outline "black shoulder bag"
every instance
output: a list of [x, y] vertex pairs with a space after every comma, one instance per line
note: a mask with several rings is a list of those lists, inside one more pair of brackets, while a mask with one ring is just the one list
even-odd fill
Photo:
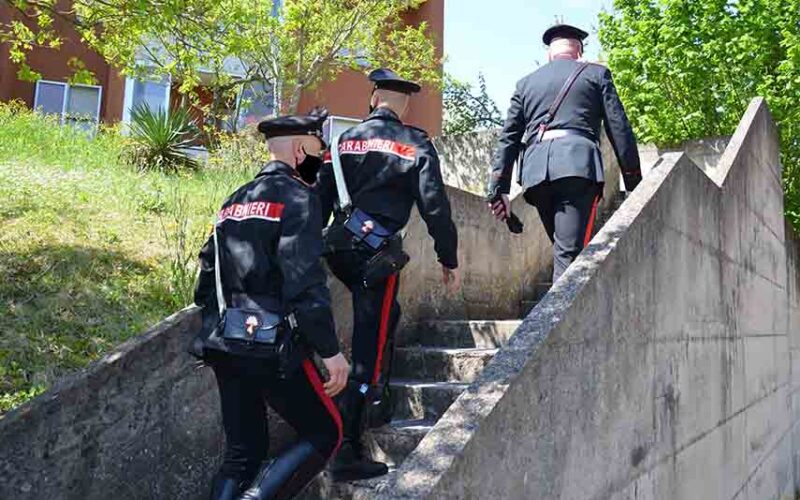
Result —
[[209, 336], [207, 342], [223, 351], [236, 355], [259, 358], [276, 362], [282, 370], [288, 369], [297, 345], [297, 323], [293, 313], [285, 316], [256, 306], [244, 308], [227, 307], [224, 296], [221, 279], [219, 242], [218, 237], [218, 224], [215, 220], [213, 233], [215, 252], [215, 284], [219, 315], [219, 323]]
[[[411, 260], [402, 248], [402, 236], [389, 230], [381, 225], [371, 216], [357, 207], [353, 207], [342, 169], [338, 146], [340, 137], [334, 136], [331, 146], [331, 159], [337, 190], [339, 216], [324, 232], [325, 253], [330, 254], [339, 251], [363, 248], [375, 252], [366, 265], [362, 278], [364, 287], [370, 287], [380, 284], [391, 275], [400, 271]], [[362, 230], [369, 221], [373, 228], [366, 233]]]

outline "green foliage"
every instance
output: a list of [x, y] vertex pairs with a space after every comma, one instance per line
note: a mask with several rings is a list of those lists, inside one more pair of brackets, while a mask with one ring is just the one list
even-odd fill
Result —
[[[35, 46], [58, 46], [62, 39], [51, 29], [54, 17], [70, 20], [86, 43], [128, 74], [144, 76], [154, 71], [181, 83], [180, 89], [193, 103], [214, 117], [213, 124], [218, 127], [233, 112], [231, 104], [239, 88], [251, 81], [278, 82], [275, 108], [296, 112], [302, 91], [334, 77], [345, 68], [362, 69], [366, 66], [391, 65], [402, 75], [432, 84], [440, 82], [439, 63], [426, 25], [405, 26], [403, 12], [421, 5], [426, 0], [284, 0], [277, 9], [274, 0], [166, 0], [157, 3], [134, 0], [73, 0], [67, 10], [56, 0], [3, 0], [7, 6], [35, 22], [23, 23], [16, 21], [0, 28], [0, 41], [9, 41], [12, 59], [21, 65], [31, 80], [37, 77], [25, 64], [26, 54]], [[198, 95], [191, 91], [201, 84], [201, 75], [204, 84], [213, 94], [211, 103], [201, 103]]]
[[192, 119], [188, 111], [181, 109], [167, 111], [160, 108], [154, 111], [146, 105], [136, 105], [131, 112], [131, 121], [130, 130], [134, 145], [133, 161], [142, 170], [157, 170], [163, 172], [176, 172], [182, 169], [196, 169], [198, 166], [195, 160], [186, 153], [185, 149], [193, 144], [197, 139], [198, 135]]
[[686, 140], [732, 133], [752, 97], [760, 95], [765, 97], [780, 128], [787, 215], [800, 230], [800, 109], [797, 105], [800, 100], [800, 0], [614, 0], [614, 12], [601, 14], [599, 37], [622, 98], [640, 141], [673, 146]]
[[450, 75], [445, 75], [443, 96], [444, 112], [444, 134], [449, 135], [458, 135], [484, 129], [502, 126], [502, 117], [496, 104], [488, 94], [484, 74], [478, 74], [478, 92], [474, 91], [471, 84], [459, 81]]
[[118, 160], [125, 155], [127, 143], [115, 129], [102, 129], [94, 139], [71, 127], [60, 126], [20, 105], [0, 104], [0, 247], [0, 322], [0, 414], [42, 392], [60, 377], [95, 360], [115, 346], [189, 303], [200, 242], [208, 233], [213, 214], [227, 194], [254, 174], [227, 170], [197, 170], [175, 175], [155, 171], [139, 172]]
[[210, 153], [205, 168], [223, 172], [228, 172], [250, 174], [257, 171], [268, 161], [269, 155], [263, 136], [253, 126], [236, 134], [222, 133], [218, 134], [213, 141], [215, 146]]

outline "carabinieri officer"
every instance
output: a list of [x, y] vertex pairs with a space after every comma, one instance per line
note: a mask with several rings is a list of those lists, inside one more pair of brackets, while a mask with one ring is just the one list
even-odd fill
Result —
[[339, 139], [337, 153], [352, 203], [351, 211], [338, 200], [332, 156], [328, 155], [319, 174], [317, 188], [321, 198], [323, 221], [327, 221], [338, 201], [339, 209], [326, 234], [327, 261], [331, 270], [352, 292], [354, 321], [352, 341], [352, 369], [348, 386], [338, 402], [344, 421], [344, 439], [342, 447], [331, 467], [334, 480], [353, 480], [378, 476], [387, 473], [387, 465], [367, 459], [361, 443], [363, 409], [367, 400], [387, 399], [388, 381], [382, 375], [382, 361], [400, 316], [400, 307], [397, 301], [398, 270], [405, 263], [400, 232], [409, 221], [412, 205], [416, 205], [429, 230], [442, 271], [443, 282], [452, 292], [459, 287], [457, 248], [457, 234], [441, 174], [438, 155], [425, 131], [403, 124], [402, 119], [408, 108], [410, 96], [420, 90], [419, 84], [403, 79], [387, 68], [370, 72], [369, 78], [374, 84], [370, 102], [370, 115], [365, 121], [343, 133]]
[[[258, 129], [266, 138], [271, 159], [253, 180], [239, 188], [227, 199], [218, 213], [214, 233], [200, 252], [201, 271], [195, 294], [195, 303], [203, 307], [204, 327], [190, 350], [212, 366], [218, 383], [226, 441], [224, 461], [212, 484], [212, 500], [240, 498], [248, 500], [283, 499], [293, 498], [321, 471], [340, 445], [342, 436], [341, 417], [331, 397], [343, 390], [350, 367], [340, 351], [335, 333], [325, 272], [320, 260], [322, 222], [319, 198], [299, 176], [298, 169], [317, 170], [323, 145], [321, 127], [327, 113], [304, 116], [287, 116], [261, 122]], [[298, 432], [298, 442], [267, 463], [268, 435], [265, 400]], [[324, 384], [310, 357], [313, 350], [321, 356], [330, 376]]]
[[[636, 140], [615, 88], [610, 70], [602, 65], [580, 62], [586, 32], [575, 27], [563, 24], [550, 27], [543, 35], [543, 41], [548, 47], [548, 63], [519, 81], [514, 92], [491, 169], [490, 194], [494, 195], [493, 213], [502, 220], [510, 214], [508, 197], [513, 163], [521, 157], [519, 181], [524, 190], [523, 198], [537, 209], [546, 231], [553, 243], [554, 259], [553, 282], [557, 280], [590, 240], [597, 205], [601, 197], [604, 180], [603, 165], [599, 147], [600, 129], [602, 123], [620, 166], [626, 190], [632, 191], [641, 179], [640, 165]], [[553, 109], [561, 93], [564, 99]]]

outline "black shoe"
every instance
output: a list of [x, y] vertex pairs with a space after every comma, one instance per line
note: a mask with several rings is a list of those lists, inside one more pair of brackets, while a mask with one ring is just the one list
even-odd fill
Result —
[[362, 480], [381, 476], [388, 473], [388, 468], [386, 464], [363, 457], [359, 446], [355, 446], [349, 442], [342, 443], [342, 445], [336, 457], [331, 464], [330, 471], [335, 482]]
[[234, 500], [239, 497], [240, 485], [238, 480], [230, 478], [218, 476], [213, 480], [210, 500]]

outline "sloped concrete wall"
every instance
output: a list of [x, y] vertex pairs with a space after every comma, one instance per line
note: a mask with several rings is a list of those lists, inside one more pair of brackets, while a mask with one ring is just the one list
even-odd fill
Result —
[[215, 381], [209, 369], [198, 370], [185, 349], [193, 332], [199, 325], [199, 309], [189, 308], [167, 319], [150, 331], [120, 346], [116, 351], [25, 405], [0, 418], [0, 499], [55, 499], [86, 500], [115, 498], [126, 499], [197, 498], [205, 489], [218, 463], [223, 444]]
[[682, 153], [665, 156], [534, 311], [473, 385], [458, 399], [404, 464], [380, 498], [695, 499], [751, 499], [794, 498], [800, 473], [793, 464], [800, 464], [800, 392], [800, 324], [797, 265], [798, 239], [784, 224], [777, 131], [763, 99], [753, 101], [711, 178]]

